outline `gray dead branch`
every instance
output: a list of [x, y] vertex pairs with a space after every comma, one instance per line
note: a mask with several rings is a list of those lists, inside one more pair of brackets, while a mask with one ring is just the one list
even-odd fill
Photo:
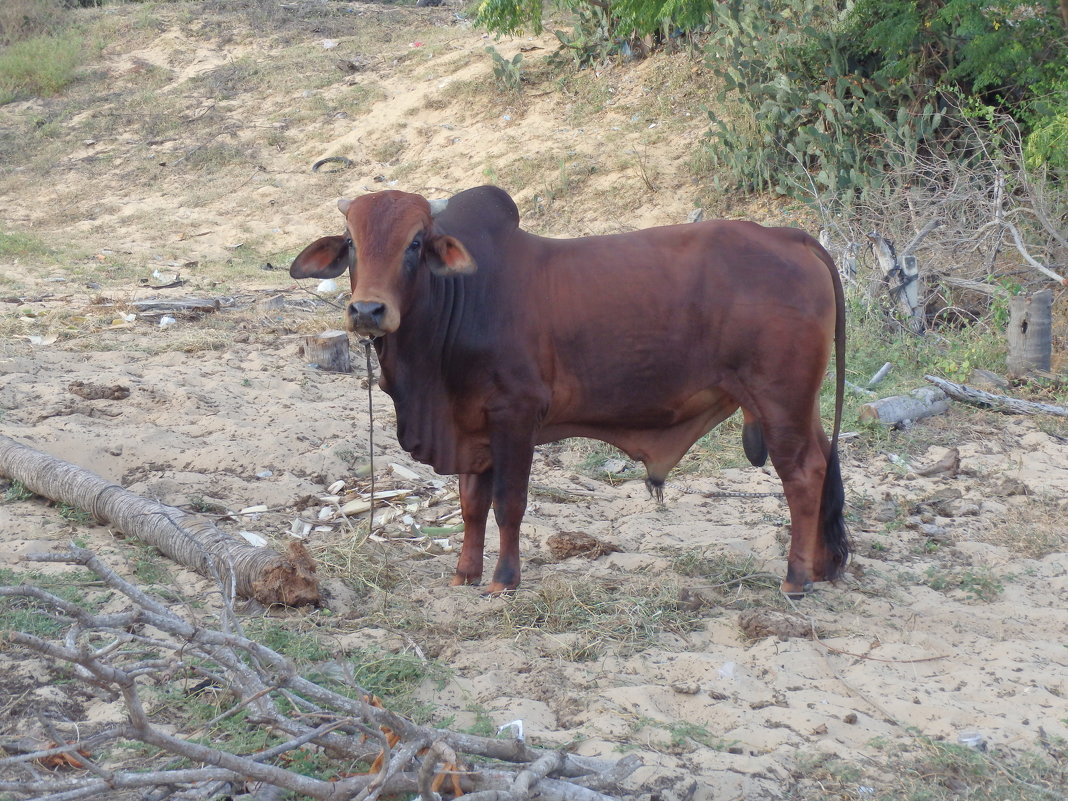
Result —
[[1068, 408], [1055, 405], [1028, 401], [990, 393], [927, 374], [924, 379], [933, 384], [955, 400], [979, 407], [1009, 414], [1068, 416]]
[[320, 598], [314, 563], [301, 544], [296, 539], [285, 557], [272, 549], [254, 547], [216, 527], [210, 520], [139, 496], [84, 469], [0, 435], [0, 474], [19, 481], [37, 495], [84, 510], [96, 519], [155, 547], [168, 557], [206, 577], [218, 580], [231, 594], [254, 599], [266, 605], [277, 604], [296, 606], [319, 603]]
[[160, 316], [165, 314], [184, 315], [194, 317], [219, 310], [223, 305], [219, 298], [199, 298], [191, 297], [187, 298], [170, 299], [164, 298], [135, 300], [130, 303], [142, 316]]
[[[431, 800], [442, 789], [453, 795], [458, 787], [468, 798], [559, 801], [611, 801], [622, 781], [642, 763], [635, 755], [609, 761], [532, 747], [520, 738], [494, 739], [420, 725], [381, 706], [367, 691], [350, 683], [334, 690], [303, 677], [286, 657], [246, 637], [231, 607], [224, 607], [218, 627], [192, 621], [120, 577], [95, 555], [79, 548], [63, 554], [35, 555], [32, 560], [78, 564], [95, 572], [107, 586], [130, 599], [127, 611], [98, 615], [34, 586], [0, 587], [0, 596], [31, 603], [67, 627], [54, 641], [18, 631], [7, 635], [9, 642], [71, 667], [76, 679], [123, 700], [127, 722], [84, 739], [85, 732], [67, 721], [49, 722], [63, 743], [54, 749], [87, 770], [79, 775], [46, 773], [33, 766], [46, 752], [21, 753], [0, 759], [0, 792], [27, 795], [40, 799], [110, 798], [118, 788], [179, 790], [184, 798], [205, 798], [277, 788], [311, 799], [370, 801], [403, 793]], [[209, 679], [215, 692], [230, 700], [230, 707], [211, 722], [211, 726], [240, 711], [247, 715], [247, 723], [272, 732], [274, 742], [256, 753], [240, 754], [187, 739], [152, 717], [149, 701], [158, 685], [194, 684]], [[97, 753], [114, 753], [114, 745], [134, 741], [147, 744], [187, 762], [187, 767], [136, 772], [97, 764]], [[310, 752], [337, 759], [345, 765], [374, 760], [371, 771], [328, 780], [298, 773], [286, 767]]]
[[933, 387], [921, 387], [905, 395], [895, 395], [873, 401], [860, 406], [858, 412], [859, 419], [866, 422], [875, 422], [887, 425], [897, 425], [908, 421], [912, 421], [946, 412], [950, 405], [945, 392]]
[[915, 333], [922, 333], [926, 326], [919, 268], [915, 253], [920, 244], [940, 223], [936, 220], [931, 220], [919, 231], [900, 254], [896, 252], [893, 242], [874, 231], [867, 234], [872, 251], [883, 273], [883, 279], [908, 319], [909, 328]]

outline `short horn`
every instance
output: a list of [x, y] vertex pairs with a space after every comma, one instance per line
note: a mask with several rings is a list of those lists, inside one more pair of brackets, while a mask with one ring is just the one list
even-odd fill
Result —
[[352, 199], [343, 198], [339, 198], [337, 205], [342, 214], [346, 214], [352, 202]]
[[435, 217], [445, 210], [449, 202], [449, 198], [442, 198], [440, 199], [433, 199], [428, 201], [430, 206], [431, 216]]

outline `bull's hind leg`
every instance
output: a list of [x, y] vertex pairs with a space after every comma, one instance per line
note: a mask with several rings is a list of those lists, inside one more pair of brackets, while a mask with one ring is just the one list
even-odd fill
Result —
[[486, 525], [492, 501], [493, 485], [493, 473], [492, 469], [480, 474], [461, 474], [459, 478], [459, 489], [462, 517], [464, 524], [464, 539], [456, 570], [451, 582], [453, 586], [468, 584], [478, 584], [482, 576]]
[[830, 556], [822, 534], [820, 511], [827, 465], [828, 442], [817, 420], [806, 425], [788, 421], [774, 425], [765, 420], [764, 429], [768, 450], [773, 464], [782, 482], [791, 520], [791, 542], [788, 557], [787, 575], [781, 586], [783, 592], [793, 597], [799, 597], [811, 589], [813, 582], [833, 578], [833, 572], [827, 568]]

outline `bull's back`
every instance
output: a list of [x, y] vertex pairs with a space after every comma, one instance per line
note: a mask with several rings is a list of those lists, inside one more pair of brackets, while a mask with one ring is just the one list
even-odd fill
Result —
[[554, 386], [553, 418], [588, 417], [654, 427], [665, 424], [699, 393], [713, 393], [738, 371], [750, 368], [756, 356], [780, 340], [782, 349], [807, 337], [829, 342], [833, 333], [834, 293], [831, 276], [814, 240], [796, 229], [775, 229], [744, 222], [714, 221], [569, 241], [530, 238], [535, 291], [527, 290], [523, 307], [534, 312], [524, 323], [550, 331], [550, 379]]

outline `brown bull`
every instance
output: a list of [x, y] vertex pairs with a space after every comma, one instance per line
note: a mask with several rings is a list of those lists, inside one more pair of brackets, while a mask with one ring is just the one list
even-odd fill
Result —
[[[782, 482], [791, 517], [792, 536], [783, 591], [795, 595], [840, 574], [849, 556], [837, 446], [844, 375], [844, 307], [841, 283], [832, 259], [814, 239], [799, 230], [735, 221], [713, 221], [568, 240], [542, 238], [520, 230], [517, 206], [502, 189], [485, 185], [456, 194], [438, 214], [422, 196], [389, 190], [338, 202], [347, 224], [346, 235], [325, 237], [308, 246], [291, 265], [292, 277], [334, 277], [349, 269], [352, 292], [348, 313], [351, 330], [373, 338], [381, 366], [381, 387], [395, 400], [399, 442], [413, 457], [444, 474], [458, 473], [465, 538], [452, 584], [478, 583], [482, 576], [485, 526], [492, 505], [500, 531], [500, 554], [488, 593], [514, 589], [520, 582], [519, 529], [525, 510], [533, 452], [536, 445], [578, 435], [608, 442], [645, 464], [650, 487], [659, 493], [668, 474], [696, 440], [742, 407], [744, 416], [743, 443], [749, 460], [760, 466], [769, 454]], [[837, 385], [833, 436], [828, 442], [819, 418], [819, 394], [832, 345], [836, 348]]]

